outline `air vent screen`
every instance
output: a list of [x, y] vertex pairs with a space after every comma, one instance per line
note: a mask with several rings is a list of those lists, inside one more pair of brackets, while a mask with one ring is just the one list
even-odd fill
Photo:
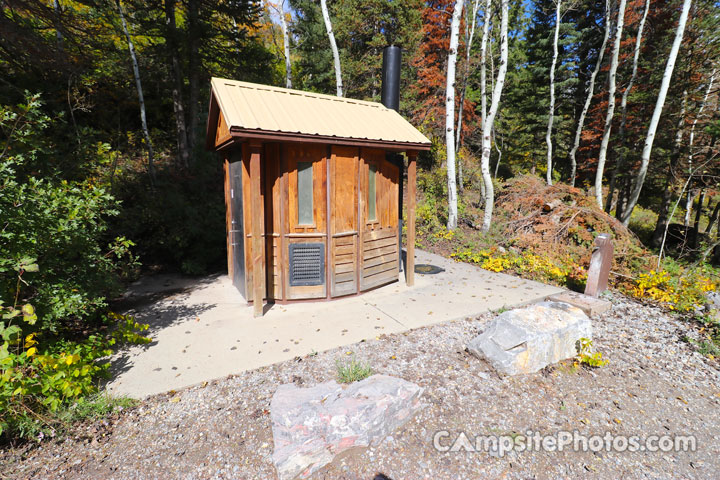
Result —
[[290, 275], [290, 286], [303, 286], [322, 285], [325, 281], [325, 265], [324, 244], [320, 243], [294, 243], [289, 245]]

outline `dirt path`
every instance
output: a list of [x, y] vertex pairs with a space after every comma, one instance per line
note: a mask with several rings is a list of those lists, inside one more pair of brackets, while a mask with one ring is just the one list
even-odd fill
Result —
[[[21, 459], [5, 453], [3, 473], [11, 478], [127, 479], [131, 478], [192, 479], [226, 478], [273, 479], [276, 474], [271, 462], [273, 444], [268, 413], [270, 398], [279, 384], [287, 382], [306, 384], [329, 380], [335, 373], [334, 361], [351, 351], [359, 358], [370, 361], [376, 372], [397, 375], [425, 387], [424, 399], [429, 405], [405, 427], [375, 447], [336, 462], [316, 476], [325, 479], [370, 479], [380, 471], [392, 479], [561, 478], [712, 478], [720, 469], [720, 386], [718, 364], [698, 354], [680, 338], [693, 335], [691, 327], [659, 310], [616, 296], [613, 310], [594, 321], [595, 345], [612, 363], [594, 371], [560, 366], [530, 375], [499, 377], [487, 363], [468, 355], [463, 347], [492, 315], [431, 326], [269, 366], [171, 394], [152, 397], [131, 411], [124, 412], [106, 428], [98, 424], [85, 427], [81, 433], [87, 438], [57, 444], [47, 443], [29, 452]], [[501, 458], [485, 452], [438, 452], [433, 446], [433, 436], [439, 430], [476, 435], [523, 433], [530, 430], [548, 434], [575, 430], [588, 435], [694, 435], [698, 446], [695, 452], [642, 453], [590, 452], [511, 452]]]

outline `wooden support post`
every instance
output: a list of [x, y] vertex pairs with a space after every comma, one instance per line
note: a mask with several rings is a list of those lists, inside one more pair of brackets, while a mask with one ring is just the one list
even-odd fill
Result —
[[407, 240], [406, 251], [407, 255], [406, 264], [406, 283], [409, 287], [414, 285], [415, 251], [416, 191], [416, 166], [417, 152], [411, 150], [408, 154], [408, 168], [407, 217]]
[[603, 233], [598, 235], [595, 240], [594, 248], [588, 270], [588, 276], [585, 291], [585, 295], [596, 297], [608, 288], [608, 280], [613, 260], [613, 246], [611, 236]]
[[263, 241], [262, 230], [264, 219], [261, 197], [261, 169], [260, 167], [262, 144], [258, 142], [251, 141], [249, 144], [250, 154], [250, 170], [249, 174], [250, 180], [251, 217], [252, 257], [253, 281], [253, 289], [252, 296], [253, 302], [254, 316], [258, 317], [263, 315], [263, 282], [266, 277], [262, 274], [264, 261], [263, 254]]

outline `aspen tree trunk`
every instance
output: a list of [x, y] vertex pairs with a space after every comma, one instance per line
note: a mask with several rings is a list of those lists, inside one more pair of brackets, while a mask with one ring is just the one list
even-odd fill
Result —
[[626, 0], [620, 0], [617, 21], [609, 74], [608, 99], [608, 107], [605, 120], [603, 137], [601, 143], [595, 180], [595, 194], [597, 203], [599, 208], [603, 208], [602, 184], [604, 169], [607, 157], [607, 152], [610, 139], [612, 123], [615, 107], [616, 77], [619, 60], [619, 53], [622, 40]]
[[[458, 115], [456, 133], [456, 151], [459, 151], [462, 143], [461, 139], [462, 123], [462, 119], [464, 107], [464, 102], [470, 70], [471, 49], [473, 41], [479, 4], [479, 0], [475, 0], [473, 4], [472, 14], [470, 9], [466, 9], [466, 46], [465, 67], [463, 75], [463, 82], [460, 95], [460, 101], [458, 107]], [[471, 26], [467, 27], [470, 22]], [[461, 178], [461, 174], [459, 174], [459, 178]]]
[[687, 96], [687, 89], [683, 94], [683, 99], [681, 105], [681, 109], [676, 128], [676, 134], [668, 168], [668, 175], [666, 179], [666, 188], [663, 193], [662, 200], [658, 214], [658, 218], [654, 233], [651, 239], [651, 243], [654, 247], [661, 239], [667, 223], [670, 219], [668, 217], [668, 211], [671, 200], [672, 193], [673, 167], [678, 163], [682, 146], [683, 134], [683, 128], [685, 121], [686, 102]]
[[[491, 12], [490, 14], [492, 0], [486, 0], [483, 25], [483, 33], [481, 43], [481, 124], [481, 128], [484, 128], [487, 114], [487, 77], [486, 73], [487, 57], [487, 48], [489, 33], [489, 27], [491, 16]], [[490, 76], [494, 75], [493, 71]]]
[[641, 165], [629, 199], [621, 220], [624, 226], [628, 226], [632, 212], [637, 203], [646, 177], [654, 140], [655, 136], [666, 98], [675, 64], [684, 33], [692, 0], [684, 0], [682, 12], [678, 24], [674, 40], [666, 66], [655, 108], [649, 126], [641, 158]]
[[[481, 131], [484, 131], [484, 124], [486, 120], [487, 112], [487, 50], [489, 35], [489, 30], [491, 18], [491, 12], [492, 0], [486, 0], [483, 21], [483, 33], [481, 41], [481, 122]], [[485, 200], [487, 192], [485, 187], [486, 183], [484, 176], [481, 176], [481, 197]], [[491, 67], [491, 78], [493, 75], [493, 70]], [[492, 52], [490, 52], [490, 57], [492, 61]]]
[[172, 91], [173, 107], [175, 119], [178, 150], [178, 165], [180, 169], [184, 169], [188, 167], [190, 154], [189, 155], [187, 128], [185, 118], [185, 108], [182, 96], [182, 90], [183, 78], [180, 63], [178, 56], [177, 39], [177, 30], [175, 18], [175, 0], [164, 0], [164, 4], [166, 25], [166, 45], [171, 62], [173, 79], [172, 86]]
[[712, 90], [716, 72], [716, 70], [713, 70], [710, 77], [709, 81], [703, 100], [695, 118], [694, 118], [690, 133], [689, 140], [689, 154], [688, 158], [689, 168], [692, 169], [694, 157], [694, 150], [693, 150], [695, 135], [695, 131], [698, 120], [705, 108], [710, 94]]
[[286, 88], [292, 88], [292, 79], [291, 77], [292, 73], [291, 69], [290, 48], [289, 34], [288, 30], [287, 21], [285, 15], [284, 4], [284, 0], [280, 0], [279, 5], [280, 20], [283, 36], [284, 50], [286, 74]]
[[448, 200], [448, 217], [447, 226], [448, 230], [454, 230], [457, 226], [457, 211], [456, 166], [456, 158], [454, 132], [455, 114], [455, 98], [456, 64], [459, 39], [460, 21], [462, 13], [464, 0], [457, 0], [454, 8], [451, 25], [447, 72], [446, 77], [446, 140], [447, 162]]
[[509, 0], [501, 0], [501, 39], [500, 64], [498, 69], [497, 80], [494, 85], [491, 102], [486, 121], [483, 124], [482, 153], [481, 168], [483, 179], [486, 183], [485, 204], [484, 216], [482, 230], [486, 233], [491, 227], [494, 202], [494, 189], [489, 168], [489, 164], [491, 148], [491, 135], [493, 127], [504, 85], [508, 64], [508, 6]]
[[336, 79], [337, 97], [343, 97], [343, 86], [339, 53], [335, 39], [330, 18], [326, 0], [321, 0], [321, 7], [326, 29], [334, 59], [334, 66]]
[[561, 0], [556, 0], [556, 6], [555, 25], [553, 45], [553, 58], [550, 73], [550, 98], [549, 115], [546, 135], [547, 153], [547, 167], [546, 180], [548, 185], [552, 185], [552, 157], [553, 153], [552, 136], [552, 128], [554, 120], [555, 98], [555, 73], [558, 56], [558, 51], [559, 33], [561, 17], [560, 13], [561, 9]]
[[594, 93], [595, 80], [601, 67], [604, 54], [609, 36], [611, 19], [609, 10], [610, 6], [608, 1], [606, 1], [605, 14], [605, 26], [603, 39], [601, 47], [599, 51], [595, 67], [591, 75], [586, 98], [583, 108], [581, 112], [575, 134], [573, 146], [570, 152], [571, 174], [571, 185], [575, 186], [577, 171], [576, 153], [579, 147], [582, 132], [586, 116], [590, 106]]
[[128, 45], [129, 52], [131, 57], [133, 69], [140, 109], [140, 114], [142, 127], [148, 151], [148, 172], [152, 183], [155, 179], [154, 162], [154, 156], [152, 143], [146, 119], [146, 110], [139, 68], [134, 46], [127, 25], [120, 0], [116, 0], [116, 3], [122, 26]]
[[625, 155], [625, 131], [627, 119], [627, 104], [629, 95], [632, 89], [637, 76], [639, 56], [641, 50], [642, 38], [643, 33], [650, 6], [650, 0], [646, 0], [645, 7], [638, 29], [634, 50], [632, 71], [630, 80], [623, 93], [621, 101], [621, 121], [618, 134], [620, 147], [617, 160], [611, 175], [609, 183], [609, 190], [605, 208], [606, 213], [610, 213], [612, 205], [612, 200], [614, 193], [617, 178], [624, 163]]
[[[462, 122], [465, 97], [470, 70], [471, 49], [475, 30], [477, 14], [479, 6], [479, 0], [475, 0], [473, 4], [472, 13], [470, 9], [465, 9], [466, 17], [466, 31], [465, 35], [466, 51], [465, 65], [460, 96], [456, 133], [456, 152], [459, 152], [462, 144]], [[459, 193], [463, 193], [463, 162], [457, 162], [457, 184]]]

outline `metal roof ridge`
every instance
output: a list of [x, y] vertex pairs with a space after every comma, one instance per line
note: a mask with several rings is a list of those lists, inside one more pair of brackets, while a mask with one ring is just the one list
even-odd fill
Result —
[[259, 90], [266, 90], [291, 95], [298, 95], [325, 100], [345, 103], [356, 104], [386, 110], [390, 110], [381, 103], [345, 97], [340, 97], [332, 95], [280, 87], [269, 85], [246, 82], [216, 77], [212, 77], [210, 82], [219, 82], [226, 83], [233, 86]]

